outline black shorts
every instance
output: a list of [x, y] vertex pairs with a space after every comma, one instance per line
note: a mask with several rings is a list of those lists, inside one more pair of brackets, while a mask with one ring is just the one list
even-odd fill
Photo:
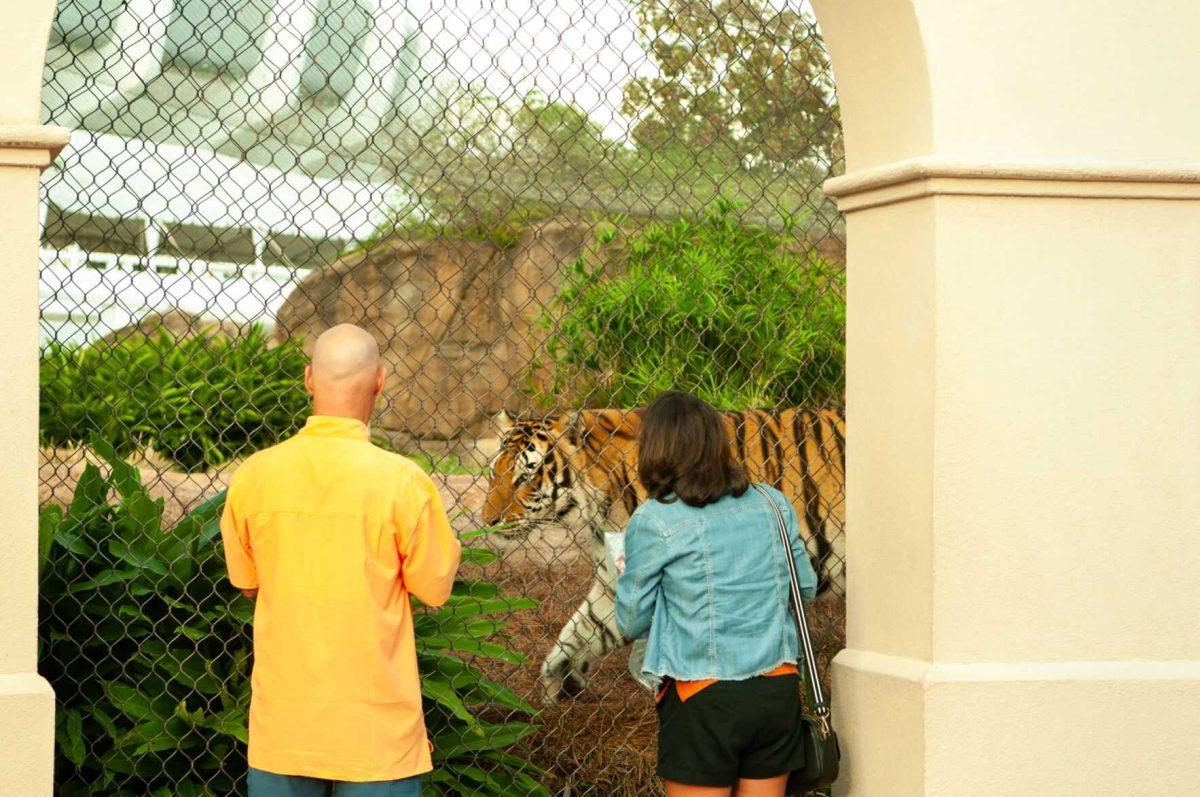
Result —
[[732, 786], [739, 778], [762, 779], [777, 777], [803, 767], [804, 757], [801, 730], [802, 706], [799, 675], [792, 674], [735, 681], [719, 681], [683, 702], [672, 684], [657, 707], [659, 720], [657, 775], [666, 780], [695, 786]]

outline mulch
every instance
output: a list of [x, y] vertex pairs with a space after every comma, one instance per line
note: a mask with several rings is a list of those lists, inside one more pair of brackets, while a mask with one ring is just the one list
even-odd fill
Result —
[[[582, 601], [591, 579], [590, 557], [582, 556], [560, 567], [539, 567], [530, 564], [508, 565], [506, 558], [473, 574], [495, 582], [508, 594], [532, 597], [540, 602], [537, 608], [512, 614], [508, 627], [510, 646], [529, 656], [526, 664], [514, 665], [480, 661], [474, 663], [539, 707], [539, 731], [525, 742], [523, 754], [552, 774], [547, 784], [555, 794], [567, 797], [647, 797], [664, 794], [655, 775], [657, 730], [653, 696], [634, 682], [626, 670], [628, 647], [608, 654], [593, 669], [587, 689], [580, 696], [544, 706], [538, 681], [538, 669], [563, 624]], [[820, 598], [810, 609], [809, 617], [824, 687], [829, 688], [830, 660], [845, 644], [845, 600], [829, 596]]]

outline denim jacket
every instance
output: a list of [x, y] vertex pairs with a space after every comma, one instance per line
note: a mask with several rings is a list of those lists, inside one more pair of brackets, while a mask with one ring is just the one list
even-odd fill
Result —
[[[616, 619], [619, 630], [628, 638], [648, 637], [642, 673], [684, 680], [741, 680], [768, 672], [780, 665], [799, 661], [798, 639], [789, 607], [789, 577], [773, 511], [759, 492], [750, 489], [740, 497], [727, 496], [700, 509], [681, 502], [650, 501], [636, 509], [626, 529], [626, 569], [617, 582]], [[817, 579], [798, 531], [798, 520], [791, 504], [779, 491], [766, 488], [784, 514], [800, 578], [803, 599], [810, 602], [816, 593]]]

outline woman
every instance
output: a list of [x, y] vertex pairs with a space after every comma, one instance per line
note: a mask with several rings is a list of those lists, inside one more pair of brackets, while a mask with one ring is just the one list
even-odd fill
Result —
[[[797, 633], [789, 610], [789, 576], [774, 513], [762, 494], [750, 488], [745, 472], [734, 459], [724, 421], [714, 409], [691, 394], [672, 392], [661, 395], [646, 412], [640, 433], [638, 474], [650, 497], [632, 516], [626, 531], [626, 570], [618, 579], [616, 611], [617, 626], [629, 638], [648, 636], [643, 672], [665, 679], [659, 698], [659, 776], [665, 779], [668, 797], [781, 797], [789, 773], [803, 764], [800, 730], [801, 707]], [[767, 490], [786, 518], [805, 602], [814, 598], [817, 580], [798, 532], [798, 520], [790, 503], [778, 490]]]

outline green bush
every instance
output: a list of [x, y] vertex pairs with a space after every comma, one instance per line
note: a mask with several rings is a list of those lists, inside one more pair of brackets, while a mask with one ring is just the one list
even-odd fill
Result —
[[[163, 501], [149, 496], [135, 468], [121, 460], [109, 444], [93, 444], [112, 466], [108, 476], [89, 463], [67, 509], [48, 505], [40, 516], [40, 670], [53, 686], [58, 700], [56, 794], [137, 797], [202, 797], [244, 794], [246, 724], [250, 693], [252, 603], [228, 585], [218, 534], [223, 495], [203, 503], [170, 528], [162, 526]], [[427, 727], [435, 746], [435, 772], [428, 777], [428, 792], [437, 795], [548, 795], [536, 778], [545, 774], [507, 748], [532, 732], [532, 707], [508, 688], [486, 678], [469, 663], [474, 659], [524, 660], [504, 643], [504, 614], [536, 605], [533, 601], [502, 596], [494, 584], [459, 579], [447, 604], [436, 612], [419, 610], [414, 621]], [[465, 561], [488, 562], [493, 554], [467, 547]]]
[[705, 216], [649, 225], [626, 235], [610, 224], [598, 231], [599, 255], [581, 257], [571, 268], [562, 291], [541, 320], [548, 333], [549, 364], [536, 363], [532, 373], [550, 371], [549, 384], [531, 384], [536, 397], [553, 402], [564, 397], [594, 406], [632, 407], [645, 404], [659, 391], [672, 388], [690, 390], [721, 408], [796, 406], [841, 402], [844, 389], [845, 272], [780, 235], [739, 221], [734, 204], [722, 201]]
[[164, 332], [153, 338], [137, 334], [113, 343], [101, 342], [82, 348], [53, 345], [42, 351], [40, 374], [40, 415], [42, 444], [48, 446], [78, 445], [94, 438], [105, 439], [123, 456], [148, 445], [186, 470], [203, 470], [278, 442], [300, 428], [309, 409], [309, 400], [301, 380], [306, 358], [297, 341], [269, 347], [267, 334], [256, 324], [243, 337], [229, 339], [200, 335], [181, 341]]

